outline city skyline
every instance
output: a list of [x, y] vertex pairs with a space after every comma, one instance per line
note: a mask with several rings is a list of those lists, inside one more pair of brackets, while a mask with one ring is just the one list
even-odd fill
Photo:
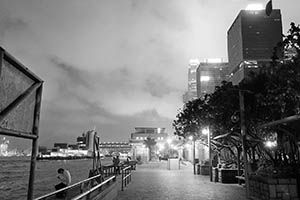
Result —
[[[189, 60], [195, 58], [220, 58], [227, 59], [227, 44], [226, 33], [241, 9], [245, 9], [248, 3], [259, 2], [265, 5], [267, 1], [234, 0], [223, 2], [219, 0], [212, 1], [204, 0], [192, 0], [187, 3], [180, 1], [90, 1], [41, 1], [33, 0], [27, 1], [5, 0], [0, 2], [0, 45], [12, 54], [21, 62], [45, 81], [43, 95], [39, 144], [44, 145], [58, 140], [66, 142], [72, 141], [75, 136], [95, 127], [100, 135], [103, 141], [126, 141], [135, 126], [166, 127], [169, 134], [173, 132], [171, 125], [177, 111], [182, 105], [182, 95], [187, 89], [187, 72]], [[300, 18], [296, 8], [300, 6], [300, 2], [296, 0], [285, 2], [274, 0], [273, 7], [281, 10], [284, 35], [287, 31], [291, 22], [300, 23]], [[15, 144], [24, 143], [19, 138]]]

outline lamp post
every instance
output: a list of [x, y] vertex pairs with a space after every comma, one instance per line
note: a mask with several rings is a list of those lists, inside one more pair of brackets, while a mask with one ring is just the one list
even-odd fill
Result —
[[209, 158], [209, 172], [210, 180], [212, 183], [212, 165], [211, 150], [211, 138], [210, 134], [209, 127], [206, 128], [202, 130], [202, 134], [207, 135], [208, 141]]
[[248, 171], [249, 173], [248, 166], [248, 162], [246, 148], [246, 132], [245, 115], [244, 97], [244, 94], [242, 90], [239, 90], [239, 100], [240, 108], [241, 126], [241, 131], [242, 147], [243, 155], [244, 167], [244, 171], [246, 187], [246, 198], [250, 197], [249, 196], [249, 182]]
[[250, 197], [249, 196], [249, 177], [248, 172], [249, 174], [248, 163], [247, 153], [246, 150], [247, 150], [246, 145], [246, 131], [245, 114], [244, 95], [245, 92], [250, 93], [254, 93], [248, 90], [238, 89], [230, 89], [233, 90], [238, 90], [239, 96], [240, 115], [240, 120], [241, 134], [242, 148], [243, 156], [244, 168], [244, 172], [246, 187], [246, 198]]
[[193, 162], [193, 171], [195, 175], [196, 173], [196, 168], [195, 164], [196, 166], [195, 159], [195, 137], [191, 136], [188, 138], [192, 141], [193, 147], [192, 146], [193, 156], [192, 155]]

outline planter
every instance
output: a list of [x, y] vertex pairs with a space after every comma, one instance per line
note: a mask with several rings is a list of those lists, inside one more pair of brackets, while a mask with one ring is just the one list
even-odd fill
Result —
[[299, 197], [297, 191], [297, 182], [296, 178], [277, 178], [258, 175], [252, 175], [250, 176], [249, 177], [249, 193], [250, 197], [254, 199], [273, 200], [282, 200], [280, 199], [289, 200], [295, 200], [299, 199]]
[[167, 164], [167, 169], [170, 170], [179, 170], [180, 168], [180, 164], [179, 159], [175, 158], [169, 158]]
[[238, 181], [236, 177], [238, 173], [237, 169], [219, 169], [218, 172], [218, 178], [219, 182], [224, 183], [237, 183]]
[[200, 175], [209, 175], [209, 165], [200, 165]]

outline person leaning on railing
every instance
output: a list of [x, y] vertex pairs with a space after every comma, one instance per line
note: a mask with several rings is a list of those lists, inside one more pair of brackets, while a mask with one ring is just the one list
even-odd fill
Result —
[[113, 157], [113, 162], [115, 175], [120, 174], [120, 165], [119, 167], [120, 161], [119, 156], [115, 156], [117, 157]]

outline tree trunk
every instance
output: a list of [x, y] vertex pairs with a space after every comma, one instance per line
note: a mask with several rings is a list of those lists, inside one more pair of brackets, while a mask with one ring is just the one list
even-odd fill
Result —
[[238, 175], [241, 176], [242, 175], [241, 172], [241, 165], [240, 156], [241, 158], [240, 154], [241, 152], [239, 147], [235, 147], [237, 148], [237, 165]]
[[150, 146], [148, 147], [149, 151], [149, 161], [153, 160], [151, 158], [151, 152], [152, 150]]

